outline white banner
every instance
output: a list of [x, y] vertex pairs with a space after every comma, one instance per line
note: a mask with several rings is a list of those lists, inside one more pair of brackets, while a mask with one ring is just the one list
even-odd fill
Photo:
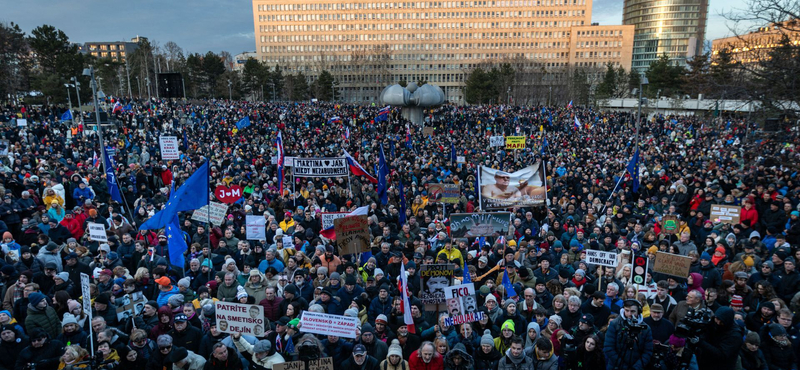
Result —
[[227, 204], [215, 202], [210, 202], [210, 211], [209, 209], [209, 205], [204, 206], [199, 209], [194, 211], [191, 219], [195, 221], [207, 223], [210, 215], [212, 225], [221, 225], [224, 221], [228, 208]]
[[341, 212], [339, 213], [321, 213], [321, 221], [322, 229], [325, 230], [334, 227], [334, 220], [345, 217], [349, 214], [346, 212]]
[[349, 173], [349, 168], [344, 158], [295, 158], [293, 165], [293, 173], [295, 177], [346, 177]]
[[445, 288], [445, 295], [447, 306], [447, 312], [452, 317], [476, 312], [479, 308], [477, 304], [475, 293], [474, 284], [469, 283], [452, 286]]
[[264, 308], [259, 305], [253, 305], [227, 302], [215, 301], [215, 312], [217, 328], [219, 331], [231, 334], [236, 333], [244, 334], [259, 337], [265, 335], [265, 329]]
[[178, 140], [176, 136], [159, 136], [160, 149], [162, 160], [178, 160], [180, 156], [179, 153], [179, 147]]
[[266, 219], [262, 216], [258, 216], [246, 215], [246, 236], [247, 240], [265, 240]]
[[104, 225], [102, 224], [89, 222], [88, 225], [89, 234], [93, 241], [104, 242], [108, 241]]
[[490, 147], [504, 147], [505, 145], [505, 140], [504, 136], [491, 136], [490, 139]]
[[85, 313], [87, 313], [91, 319], [91, 308], [90, 285], [90, 280], [88, 275], [84, 273], [80, 273], [81, 283], [81, 289], [83, 309]]
[[27, 120], [28, 119], [23, 119], [19, 118], [15, 121], [17, 121], [17, 126], [20, 127], [26, 127], [28, 125]]
[[613, 252], [609, 252], [594, 250], [586, 249], [586, 263], [597, 265], [609, 267], [617, 267], [617, 253]]
[[300, 323], [300, 331], [302, 332], [325, 335], [331, 335], [346, 338], [355, 339], [357, 335], [357, 331], [360, 327], [360, 322], [357, 318], [340, 315], [325, 314], [308, 311], [303, 311]]

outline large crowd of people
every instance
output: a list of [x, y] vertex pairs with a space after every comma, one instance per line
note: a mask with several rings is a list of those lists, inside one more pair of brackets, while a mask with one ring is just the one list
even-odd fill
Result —
[[[386, 120], [375, 120], [381, 107], [318, 103], [255, 103], [240, 101], [175, 101], [126, 99], [104, 102], [112, 121], [102, 132], [123, 202], [111, 200], [97, 128], [61, 119], [63, 108], [34, 106], [0, 106], [0, 195], [1, 256], [0, 369], [272, 369], [279, 363], [329, 357], [336, 368], [368, 370], [733, 369], [797, 369], [800, 349], [800, 272], [800, 210], [797, 131], [759, 137], [756, 125], [737, 118], [645, 115], [637, 129], [635, 114], [580, 107], [444, 106], [425, 112], [423, 126], [408, 123], [395, 108]], [[456, 213], [482, 212], [476, 180], [480, 165], [512, 172], [536, 163], [546, 166], [546, 205], [509, 208], [513, 225], [503, 237], [452, 238], [449, 217]], [[240, 185], [244, 196], [230, 206], [220, 226], [196, 221], [192, 211], [178, 213], [181, 230], [187, 246], [183, 265], [173, 265], [166, 231], [138, 229], [170, 201], [170, 197], [204, 162], [210, 165], [210, 187]], [[450, 325], [445, 305], [422, 304], [420, 269], [425, 264], [454, 264], [455, 285], [468, 278], [474, 286], [479, 321]], [[374, 177], [382, 148], [389, 168], [387, 202], [381, 202], [378, 186], [363, 176], [312, 178], [292, 176], [290, 166], [282, 177], [275, 163], [278, 132], [287, 157], [342, 157], [344, 149]], [[323, 236], [321, 213], [351, 211], [368, 205], [370, 252], [343, 255], [335, 241]], [[268, 325], [261, 336], [230, 334], [214, 317], [216, 301], [261, 305]], [[304, 332], [300, 320], [306, 311], [348, 316], [361, 322], [355, 339]], [[663, 253], [691, 258], [690, 272], [683, 277], [655, 270], [656, 256]], [[429, 184], [459, 184], [459, 200], [447, 204], [428, 193]], [[180, 159], [162, 160], [158, 138], [168, 135], [179, 138]], [[266, 228], [264, 239], [247, 240], [246, 216], [264, 216]], [[490, 146], [490, 136], [526, 136], [524, 150]], [[586, 250], [616, 252], [616, 267], [588, 263]], [[741, 206], [736, 222], [711, 217], [711, 205]], [[645, 283], [634, 284], [636, 258], [648, 259]], [[92, 239], [88, 224], [104, 225], [107, 242]], [[88, 274], [91, 312], [85, 310], [81, 274]], [[402, 273], [408, 277], [409, 304], [406, 308], [398, 282]], [[638, 175], [625, 170], [636, 148], [640, 151]], [[413, 326], [403, 317], [410, 309]], [[246, 116], [250, 126], [236, 126]]]

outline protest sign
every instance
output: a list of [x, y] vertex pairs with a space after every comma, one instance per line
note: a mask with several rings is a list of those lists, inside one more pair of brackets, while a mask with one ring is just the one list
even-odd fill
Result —
[[325, 335], [331, 335], [346, 338], [355, 339], [357, 336], [357, 332], [361, 324], [359, 318], [331, 314], [317, 313], [310, 311], [304, 311], [301, 318], [300, 325], [301, 332]]
[[428, 192], [429, 196], [433, 201], [452, 204], [458, 203], [460, 195], [460, 185], [456, 184], [428, 184]]
[[715, 222], [719, 222], [736, 225], [740, 223], [741, 207], [737, 206], [719, 205], [711, 205], [710, 215], [709, 219]]
[[356, 254], [366, 252], [370, 250], [370, 236], [367, 216], [363, 215], [359, 216], [353, 216], [336, 219], [334, 221], [334, 229], [337, 239], [337, 243], [340, 248], [340, 255]]
[[423, 264], [420, 268], [420, 274], [422, 286], [422, 290], [419, 297], [422, 303], [426, 305], [444, 303], [446, 299], [445, 296], [445, 289], [451, 285], [454, 275], [455, 265], [451, 264]]
[[586, 249], [586, 262], [590, 264], [616, 268], [618, 263], [617, 262], [617, 253], [613, 252], [609, 252], [594, 250]]
[[293, 241], [293, 237], [290, 235], [286, 235], [284, 234], [281, 238], [282, 243], [285, 248], [288, 247], [292, 247], [294, 246]]
[[25, 127], [28, 125], [27, 120], [27, 119], [18, 118], [16, 121], [18, 127]]
[[445, 289], [445, 295], [447, 306], [448, 320], [450, 320], [449, 324], [446, 322], [447, 325], [457, 325], [477, 321], [481, 319], [483, 314], [478, 311], [478, 306], [476, 298], [474, 284], [471, 283], [452, 286]]
[[652, 270], [655, 272], [686, 279], [689, 275], [692, 261], [690, 257], [663, 252], [656, 252], [655, 262]]
[[511, 173], [482, 166], [480, 168], [480, 179], [481, 205], [484, 210], [513, 207], [538, 206], [546, 204], [545, 193], [543, 168], [540, 162]]
[[293, 165], [294, 177], [346, 177], [349, 173], [349, 168], [344, 158], [295, 158]]
[[490, 139], [490, 147], [504, 147], [505, 145], [505, 137], [501, 136], [491, 136]]
[[99, 223], [88, 222], [87, 224], [90, 236], [93, 241], [104, 242], [108, 242], [107, 236], [104, 225]]
[[333, 361], [333, 357], [326, 357], [316, 360], [312, 360], [308, 361], [308, 367], [307, 369], [304, 361], [293, 361], [281, 363], [277, 363], [273, 365], [272, 369], [275, 370], [333, 370], [334, 368]]
[[508, 234], [511, 223], [511, 213], [501, 212], [495, 213], [484, 213], [454, 214], [450, 215], [450, 229], [452, 238], [466, 238], [484, 236], [495, 237]]
[[264, 308], [259, 305], [255, 305], [216, 301], [215, 304], [215, 314], [218, 331], [231, 334], [236, 333], [250, 335], [259, 337], [265, 334], [265, 330]]
[[321, 220], [322, 230], [326, 230], [334, 227], [334, 220], [346, 217], [347, 212], [326, 213], [322, 212], [321, 215]]
[[204, 206], [199, 209], [194, 211], [191, 219], [195, 221], [207, 223], [209, 222], [209, 216], [211, 220], [211, 224], [220, 226], [223, 222], [228, 209], [228, 205], [222, 203], [214, 202], [210, 202], [210, 204]]
[[82, 303], [84, 312], [88, 314], [91, 319], [91, 305], [90, 286], [90, 282], [89, 275], [85, 273], [80, 273], [81, 285]]
[[425, 137], [433, 135], [435, 130], [433, 127], [428, 126], [423, 128], [423, 136], [425, 136]]
[[265, 240], [266, 238], [265, 234], [266, 230], [266, 220], [264, 216], [258, 215], [246, 215], [246, 236], [247, 240]]
[[678, 223], [678, 219], [677, 215], [664, 215], [662, 219], [663, 225], [663, 233], [667, 235], [673, 235], [677, 233]]
[[512, 150], [525, 149], [526, 141], [524, 136], [505, 136], [506, 148], [508, 150]]
[[115, 300], [117, 316], [119, 322], [125, 322], [132, 317], [138, 315], [142, 312], [147, 301], [142, 292], [132, 292], [134, 293], [124, 295]]
[[161, 157], [162, 155], [162, 160], [177, 160], [180, 158], [179, 151], [179, 147], [178, 140], [176, 136], [160, 136], [159, 138]]
[[231, 204], [235, 203], [241, 199], [243, 195], [243, 189], [238, 185], [233, 185], [229, 187], [224, 185], [219, 185], [215, 188], [214, 193], [215, 197], [220, 201], [227, 204]]

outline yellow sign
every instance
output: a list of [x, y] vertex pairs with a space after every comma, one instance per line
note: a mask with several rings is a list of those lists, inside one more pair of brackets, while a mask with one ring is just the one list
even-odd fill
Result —
[[525, 149], [526, 141], [526, 140], [525, 136], [508, 136], [505, 138], [506, 144], [506, 149], [514, 150], [519, 149]]

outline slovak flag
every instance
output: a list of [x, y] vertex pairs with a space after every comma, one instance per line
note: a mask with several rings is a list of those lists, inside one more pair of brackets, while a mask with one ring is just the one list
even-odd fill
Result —
[[369, 174], [347, 151], [343, 149], [344, 155], [349, 167], [352, 174], [358, 176], [363, 176], [367, 178], [371, 183], [375, 184], [379, 183], [377, 179]]
[[[369, 210], [369, 206], [362, 206], [344, 216], [346, 217], [357, 216], [368, 215]], [[336, 236], [333, 225], [331, 227], [320, 231], [320, 235], [330, 240], [336, 240]]]
[[343, 132], [343, 137], [345, 140], [349, 140], [350, 138], [350, 132], [349, 127], [346, 127], [345, 130], [344, 134]]
[[573, 106], [573, 102], [572, 100], [568, 103], [567, 108], [567, 109], [571, 109]]
[[328, 121], [329, 124], [338, 123], [342, 122], [341, 121], [339, 116], [332, 116]]
[[96, 150], [93, 155], [93, 165], [95, 168], [99, 168], [101, 164], [101, 163], [96, 152]]
[[574, 128], [575, 130], [579, 130], [581, 126], [581, 124], [579, 120], [576, 115], [576, 117], [574, 117], [575, 122], [574, 123]]
[[283, 196], [284, 174], [284, 150], [282, 140], [282, 133], [278, 132], [276, 143], [277, 155], [278, 176], [279, 186], [279, 193]]
[[410, 128], [407, 127], [406, 134], [406, 140], [405, 144], [408, 149], [411, 149], [412, 147], [411, 135]]
[[122, 110], [123, 108], [119, 101], [116, 101], [113, 107], [112, 113], [117, 113], [117, 112]]
[[403, 299], [403, 322], [407, 325], [408, 333], [416, 333], [415, 324], [411, 313], [408, 286], [408, 279], [406, 275], [406, 269], [404, 264], [401, 260], [401, 269], [400, 276], [402, 287], [401, 291]]
[[376, 116], [375, 121], [385, 121], [388, 119], [388, 115], [390, 111], [390, 108], [391, 107], [387, 106], [379, 110], [377, 117]]

